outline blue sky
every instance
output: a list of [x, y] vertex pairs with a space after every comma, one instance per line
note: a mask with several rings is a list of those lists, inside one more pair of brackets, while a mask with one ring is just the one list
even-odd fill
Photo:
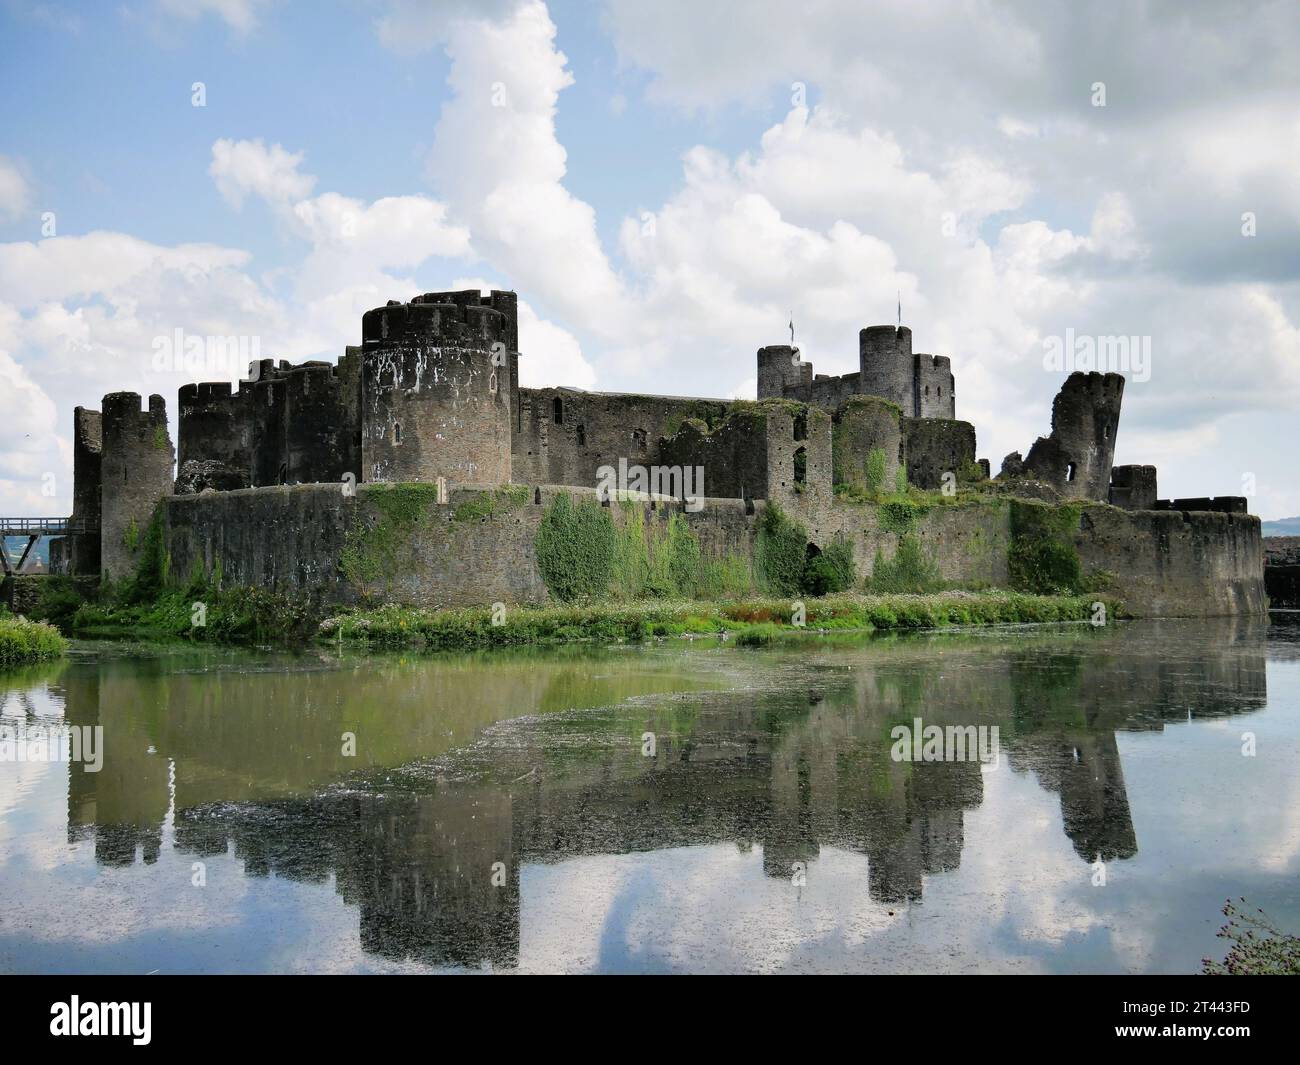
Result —
[[[898, 292], [918, 349], [952, 356], [960, 416], [976, 423], [980, 453], [994, 463], [1049, 431], [1051, 400], [1063, 377], [1043, 367], [1044, 342], [1065, 333], [1151, 337], [1151, 379], [1129, 383], [1116, 458], [1159, 465], [1162, 495], [1243, 494], [1265, 518], [1300, 513], [1292, 460], [1300, 382], [1300, 85], [1293, 60], [1300, 24], [1282, 4], [1168, 5], [808, 3], [796, 17], [776, 2], [725, 3], [357, 0], [324, 5], [288, 0], [136, 0], [120, 5], [0, 1], [0, 509], [31, 513], [69, 509], [71, 408], [122, 388], [174, 398], [185, 377], [150, 365], [152, 340], [175, 331], [257, 336], [263, 355], [333, 358], [358, 337], [361, 312], [387, 299], [465, 283], [516, 287], [523, 302], [524, 383], [723, 396], [753, 394], [755, 348], [783, 340], [789, 315], [819, 373], [856, 369], [856, 329], [892, 319]], [[206, 106], [191, 106], [193, 82], [205, 83]]]

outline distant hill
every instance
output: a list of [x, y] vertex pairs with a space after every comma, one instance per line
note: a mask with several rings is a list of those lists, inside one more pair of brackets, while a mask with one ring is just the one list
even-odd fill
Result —
[[1262, 536], [1300, 536], [1300, 516], [1262, 522]]
[[[21, 555], [27, 544], [27, 537], [10, 537], [5, 539], [4, 545], [12, 562], [16, 562]], [[39, 559], [43, 566], [48, 566], [49, 538], [42, 537], [33, 549], [29, 558], [29, 563], [34, 559]]]

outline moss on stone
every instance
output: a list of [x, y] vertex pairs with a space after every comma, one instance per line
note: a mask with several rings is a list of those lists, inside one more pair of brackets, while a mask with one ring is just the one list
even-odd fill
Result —
[[504, 485], [490, 491], [485, 491], [457, 505], [452, 512], [452, 520], [460, 522], [487, 520], [499, 514], [507, 513], [527, 504], [529, 497], [529, 490], [527, 486], [519, 485]]
[[348, 531], [339, 561], [340, 570], [348, 580], [359, 586], [382, 579], [387, 583], [395, 576], [402, 551], [408, 547], [413, 532], [418, 523], [438, 501], [438, 489], [436, 485], [422, 483], [382, 484], [372, 485], [360, 498], [364, 507], [376, 512], [377, 518], [370, 524], [360, 517]]

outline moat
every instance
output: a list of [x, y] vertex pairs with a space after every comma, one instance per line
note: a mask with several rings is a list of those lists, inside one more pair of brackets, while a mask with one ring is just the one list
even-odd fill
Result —
[[[12, 728], [102, 727], [103, 764], [95, 774], [65, 762], [0, 760], [0, 972], [682, 971], [1197, 972], [1203, 956], [1222, 957], [1221, 904], [1242, 895], [1294, 933], [1300, 918], [1300, 626], [1276, 617], [999, 629], [911, 636], [826, 638], [758, 650], [719, 647], [714, 640], [471, 655], [348, 656], [80, 643], [68, 662], [0, 675], [0, 723]], [[994, 760], [898, 760], [892, 734], [916, 723], [997, 730]]]

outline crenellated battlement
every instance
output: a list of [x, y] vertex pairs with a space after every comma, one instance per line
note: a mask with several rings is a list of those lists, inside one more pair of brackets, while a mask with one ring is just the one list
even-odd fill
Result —
[[788, 398], [813, 404], [833, 412], [854, 395], [876, 396], [895, 404], [909, 417], [955, 419], [955, 384], [949, 356], [914, 353], [912, 330], [907, 326], [877, 325], [863, 328], [859, 333], [859, 371], [839, 376], [816, 374], [811, 363], [802, 361], [798, 349], [784, 345], [767, 346], [758, 350], [758, 398]]
[[408, 303], [390, 300], [385, 306], [366, 312], [362, 320], [362, 348], [417, 342], [427, 345], [489, 346], [498, 342], [504, 344], [507, 351], [517, 350], [517, 317], [512, 293], [494, 292], [485, 297], [476, 291], [428, 293], [415, 297]]

